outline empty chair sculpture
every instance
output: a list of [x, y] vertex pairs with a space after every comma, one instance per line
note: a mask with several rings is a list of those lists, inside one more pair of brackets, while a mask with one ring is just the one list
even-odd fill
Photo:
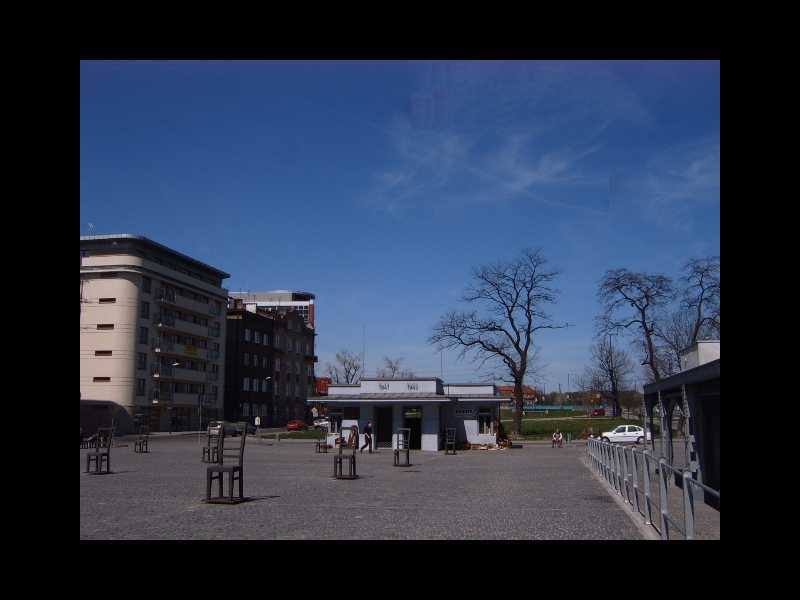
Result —
[[315, 443], [315, 453], [327, 453], [328, 449], [327, 436], [328, 432], [326, 428], [321, 427], [319, 431], [320, 435], [319, 439]]
[[134, 452], [139, 453], [149, 453], [149, 429], [143, 425], [140, 429], [139, 434], [134, 444]]
[[[358, 427], [341, 428], [338, 447], [339, 453], [334, 455], [334, 468], [333, 477], [337, 479], [354, 479], [358, 478], [356, 464], [356, 452], [358, 448]], [[352, 448], [352, 454], [343, 452], [345, 445]], [[345, 475], [343, 471], [343, 463], [348, 463], [348, 473]], [[344, 437], [344, 431], [349, 430], [349, 437], [347, 442]], [[352, 436], [355, 435], [355, 442], [352, 444]]]
[[202, 449], [202, 463], [219, 463], [219, 456], [218, 452], [219, 448], [219, 439], [223, 434], [223, 425], [216, 428], [208, 427], [206, 444]]
[[[395, 437], [395, 447], [393, 451], [394, 457], [394, 466], [411, 466], [410, 459], [410, 428], [399, 428]], [[405, 462], [401, 464], [400, 459], [401, 454], [405, 456]]]
[[456, 428], [447, 428], [445, 434], [446, 432], [445, 443], [445, 454], [456, 454]]
[[[217, 438], [217, 450], [216, 455], [219, 459], [217, 463], [212, 464], [207, 467], [207, 486], [206, 503], [217, 503], [232, 504], [244, 501], [243, 490], [243, 458], [247, 433], [246, 423], [240, 423], [241, 435], [238, 444], [232, 442], [226, 448], [226, 439], [223, 428]], [[229, 476], [228, 497], [223, 496], [223, 476], [227, 472]], [[214, 479], [218, 481], [219, 489], [219, 495], [215, 498], [211, 498], [211, 490]], [[233, 496], [234, 481], [238, 481], [238, 498]], [[232, 436], [227, 440], [234, 440]]]
[[[87, 453], [86, 460], [86, 473], [90, 472], [91, 463], [95, 462], [95, 468], [92, 474], [110, 473], [110, 451], [112, 446], [113, 436], [113, 429], [109, 428], [100, 428], [96, 434], [97, 444], [95, 451]], [[107, 470], [103, 471], [103, 465], [105, 461], [106, 469]]]

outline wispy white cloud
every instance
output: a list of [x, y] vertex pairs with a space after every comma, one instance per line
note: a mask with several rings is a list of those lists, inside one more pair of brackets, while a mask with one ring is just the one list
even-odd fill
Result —
[[372, 207], [397, 216], [414, 207], [433, 204], [446, 205], [505, 202], [519, 199], [562, 205], [550, 192], [553, 186], [607, 186], [607, 178], [581, 169], [583, 160], [603, 150], [602, 134], [615, 120], [646, 122], [649, 115], [635, 94], [603, 64], [564, 65], [557, 63], [479, 63], [432, 63], [422, 75], [419, 88], [411, 94], [406, 109], [394, 118], [388, 129], [387, 138], [395, 158], [387, 168], [374, 174], [365, 202]]

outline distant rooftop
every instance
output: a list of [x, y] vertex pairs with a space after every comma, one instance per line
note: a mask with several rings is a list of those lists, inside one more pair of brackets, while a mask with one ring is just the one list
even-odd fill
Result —
[[310, 299], [315, 299], [315, 295], [313, 293], [305, 291], [280, 289], [278, 290], [247, 292], [242, 291], [234, 292], [229, 292], [229, 295], [242, 299], [251, 299], [258, 301], [258, 296], [265, 296], [283, 294], [287, 294], [307, 296]]
[[230, 277], [230, 274], [173, 249], [152, 240], [144, 236], [129, 234], [107, 234], [101, 235], [80, 236], [80, 241], [84, 242], [117, 240], [134, 240], [174, 255], [188, 262], [211, 272], [223, 279]]

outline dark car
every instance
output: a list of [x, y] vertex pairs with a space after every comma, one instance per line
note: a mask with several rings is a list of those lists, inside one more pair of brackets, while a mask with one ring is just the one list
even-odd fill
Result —
[[[234, 437], [242, 435], [242, 429], [241, 424], [219, 421], [213, 421], [209, 423], [209, 432], [213, 434], [218, 435], [224, 429], [224, 435]], [[246, 425], [248, 435], [256, 434], [256, 427], [248, 422]]]
[[599, 407], [601, 408], [596, 408], [592, 410], [591, 415], [592, 417], [599, 416], [605, 416], [606, 412], [604, 407]]
[[307, 425], [302, 421], [298, 420], [294, 420], [288, 422], [286, 426], [287, 431], [301, 431], [306, 429]]

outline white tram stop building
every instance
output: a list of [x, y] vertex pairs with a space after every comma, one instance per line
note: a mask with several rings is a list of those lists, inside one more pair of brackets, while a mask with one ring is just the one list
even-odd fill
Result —
[[372, 449], [395, 447], [398, 428], [410, 428], [410, 448], [425, 451], [438, 451], [444, 449], [446, 428], [456, 428], [456, 441], [474, 444], [496, 445], [500, 403], [510, 398], [498, 396], [496, 385], [489, 383], [444, 384], [440, 378], [382, 379], [377, 378], [364, 378], [357, 384], [329, 384], [327, 396], [318, 396], [308, 399], [308, 403], [326, 405], [330, 424], [327, 443], [333, 447], [342, 429], [356, 425], [359, 432], [359, 447], [365, 444], [363, 430], [369, 420], [373, 427]]

